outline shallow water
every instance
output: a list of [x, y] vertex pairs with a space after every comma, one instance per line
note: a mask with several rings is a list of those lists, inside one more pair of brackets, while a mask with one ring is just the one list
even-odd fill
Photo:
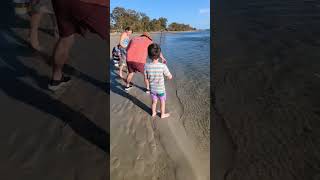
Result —
[[[160, 44], [164, 55], [168, 62], [169, 69], [174, 77], [173, 83], [176, 85], [176, 92], [183, 108], [183, 114], [181, 120], [188, 134], [191, 138], [195, 138], [194, 141], [201, 150], [208, 150], [209, 146], [209, 125], [210, 119], [209, 115], [210, 111], [210, 65], [210, 31], [203, 31], [199, 32], [169, 33], [158, 34], [154, 36], [154, 42], [159, 43]], [[168, 111], [175, 107], [168, 107]], [[168, 82], [165, 86], [169, 86]], [[170, 96], [168, 100], [170, 101]]]
[[[232, 168], [226, 179], [317, 179], [319, 173], [316, 169], [319, 163], [319, 147], [317, 141], [309, 137], [319, 138], [315, 128], [306, 137], [296, 132], [303, 132], [304, 124], [310, 124], [314, 127], [319, 127], [319, 115], [311, 110], [319, 107], [319, 79], [315, 76], [319, 71], [319, 62], [320, 10], [319, 1], [312, 0], [304, 1], [295, 1], [291, 0], [281, 1], [243, 0], [245, 1], [227, 0], [220, 2], [216, 8], [217, 15], [215, 17], [217, 37], [215, 37], [217, 60], [213, 70], [216, 76], [214, 81], [216, 106], [227, 126], [235, 146]], [[308, 157], [302, 160], [300, 158], [304, 152], [309, 152]], [[303, 145], [298, 145], [297, 141]]]

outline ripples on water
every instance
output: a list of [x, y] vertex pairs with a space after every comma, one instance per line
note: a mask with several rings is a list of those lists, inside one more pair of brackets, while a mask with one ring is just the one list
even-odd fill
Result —
[[[300, 129], [303, 123], [319, 124], [319, 117], [313, 112], [311, 108], [319, 108], [319, 79], [314, 75], [319, 72], [320, 66], [319, 60], [320, 56], [319, 50], [320, 44], [320, 1], [312, 0], [305, 1], [291, 0], [245, 0], [241, 1], [231, 0], [226, 0], [220, 4], [222, 9], [217, 17], [217, 34], [222, 32], [223, 36], [214, 37], [221, 39], [216, 42], [218, 60], [214, 70], [217, 75], [216, 85], [217, 105], [227, 124], [237, 148], [235, 153], [237, 157], [233, 163], [234, 170], [227, 179], [315, 179], [319, 177], [315, 167], [319, 167], [319, 163], [316, 159], [320, 159], [316, 146], [318, 142], [308, 137], [320, 137], [311, 131], [307, 136], [297, 138], [296, 132]], [[302, 161], [293, 153], [292, 148], [296, 152], [309, 152], [310, 154]], [[292, 142], [303, 141], [303, 146], [292, 145]], [[241, 107], [241, 112], [236, 110], [237, 106]], [[266, 97], [261, 100], [256, 100], [261, 97]]]
[[177, 93], [182, 102], [184, 109], [182, 120], [187, 131], [189, 133], [196, 137], [196, 141], [201, 149], [208, 149], [209, 143], [209, 136], [210, 106], [209, 107], [210, 98], [210, 31], [204, 31], [202, 32], [170, 33], [159, 35], [154, 38], [155, 42], [160, 43], [160, 37], [161, 39], [161, 47], [165, 57], [168, 61], [169, 70], [174, 74], [174, 81], [177, 87]]

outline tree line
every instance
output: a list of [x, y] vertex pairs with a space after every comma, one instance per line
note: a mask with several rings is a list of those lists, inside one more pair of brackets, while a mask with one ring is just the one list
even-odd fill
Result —
[[196, 28], [194, 28], [187, 24], [183, 24], [175, 22], [171, 23], [172, 24], [167, 25], [167, 19], [163, 17], [161, 17], [157, 19], [152, 19], [149, 17], [144, 13], [138, 12], [134, 10], [122, 8], [123, 7], [116, 7], [112, 10], [111, 17], [111, 22], [110, 20], [111, 31], [122, 31], [127, 27], [131, 27], [131, 28], [134, 32], [153, 31], [185, 31], [196, 30]]

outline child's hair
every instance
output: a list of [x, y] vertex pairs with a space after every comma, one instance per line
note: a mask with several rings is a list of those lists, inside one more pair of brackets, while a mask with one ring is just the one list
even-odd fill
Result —
[[153, 43], [149, 45], [148, 48], [148, 55], [150, 59], [155, 60], [153, 59], [158, 59], [160, 57], [161, 49], [159, 45], [155, 43]]
[[130, 27], [126, 27], [125, 30], [126, 31], [131, 31], [131, 28]]

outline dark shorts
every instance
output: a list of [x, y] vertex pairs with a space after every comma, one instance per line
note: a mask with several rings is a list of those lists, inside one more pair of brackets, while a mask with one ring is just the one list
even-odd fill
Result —
[[129, 73], [135, 72], [139, 72], [144, 73], [144, 65], [146, 64], [140, 63], [129, 61], [127, 61], [127, 65]]
[[108, 20], [108, 16], [107, 18], [109, 12], [108, 8], [103, 6], [82, 2], [79, 0], [52, 0], [52, 5], [55, 12], [56, 17], [59, 30], [60, 37], [67, 37], [73, 34], [77, 33], [83, 35], [85, 32], [90, 31], [99, 35], [101, 38], [106, 39], [108, 32], [107, 26]]

